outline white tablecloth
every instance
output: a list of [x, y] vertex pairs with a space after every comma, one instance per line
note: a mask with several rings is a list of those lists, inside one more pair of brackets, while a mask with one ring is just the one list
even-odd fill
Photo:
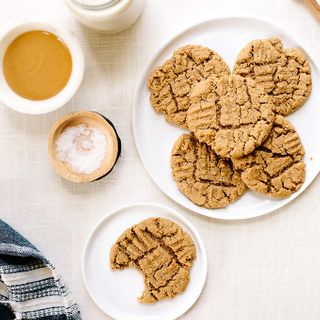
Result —
[[[0, 217], [21, 232], [51, 259], [72, 289], [76, 299], [80, 304], [84, 320], [109, 320], [90, 299], [83, 285], [81, 274], [81, 256], [86, 239], [94, 226], [107, 214], [120, 206], [142, 201], [155, 202], [170, 206], [185, 214], [198, 229], [204, 240], [209, 258], [209, 272], [206, 286], [199, 300], [182, 319], [248, 320], [252, 319], [267, 320], [300, 319], [316, 320], [320, 319], [320, 203], [319, 198], [320, 178], [316, 180], [306, 192], [291, 204], [275, 213], [253, 220], [237, 222], [224, 222], [201, 217], [182, 208], [166, 197], [153, 183], [140, 162], [133, 140], [130, 117], [130, 109], [135, 87], [143, 68], [158, 48], [174, 34], [195, 23], [206, 19], [224, 16], [245, 15], [269, 20], [292, 32], [315, 57], [320, 57], [320, 25], [299, 0], [148, 0], [142, 17], [134, 27], [118, 35], [108, 36], [82, 26], [77, 22], [61, 0], [0, 0], [0, 31], [12, 23], [35, 18], [50, 20], [73, 31], [83, 46], [87, 65], [84, 80], [79, 91], [69, 103], [58, 111], [42, 116], [29, 116], [17, 113], [1, 105], [0, 110]], [[96, 110], [106, 115], [115, 123], [123, 142], [123, 152], [122, 157], [112, 174], [102, 181], [91, 184], [75, 185], [65, 181], [55, 174], [49, 163], [47, 153], [47, 134], [50, 127], [61, 115], [80, 109]]]

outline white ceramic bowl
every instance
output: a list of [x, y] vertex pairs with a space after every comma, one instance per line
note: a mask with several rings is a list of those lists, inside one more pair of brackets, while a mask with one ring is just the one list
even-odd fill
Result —
[[[31, 114], [44, 114], [55, 110], [59, 108], [69, 101], [78, 89], [81, 83], [83, 77], [85, 64], [83, 52], [79, 42], [74, 35], [64, 29], [55, 26], [45, 22], [27, 22], [11, 28], [4, 35], [0, 37], [0, 99], [4, 104], [13, 109], [22, 113]], [[24, 98], [16, 94], [8, 85], [3, 73], [3, 59], [7, 48], [15, 38], [24, 33], [33, 30], [44, 30], [52, 33], [59, 37], [67, 46], [71, 54], [73, 67], [71, 75], [69, 80], [65, 87], [56, 95], [46, 100], [35, 101]]]

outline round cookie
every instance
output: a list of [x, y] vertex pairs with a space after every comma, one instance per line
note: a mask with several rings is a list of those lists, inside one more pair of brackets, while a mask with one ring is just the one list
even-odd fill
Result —
[[219, 155], [226, 158], [237, 158], [242, 157], [250, 153], [266, 139], [272, 127], [274, 116], [269, 98], [264, 92], [263, 88], [257, 84], [253, 80], [236, 75], [231, 75], [218, 78], [212, 77], [197, 84], [193, 89], [190, 95], [191, 99], [191, 105], [187, 114], [187, 122], [189, 129], [193, 132], [199, 141], [205, 143], [209, 146]]
[[229, 68], [220, 56], [210, 49], [199, 45], [188, 45], [178, 49], [174, 52], [172, 57], [161, 66], [153, 71], [149, 78], [148, 85], [150, 92], [150, 102], [156, 111], [164, 114], [167, 121], [181, 127], [186, 128], [186, 113], [189, 107], [189, 95], [190, 91], [197, 82], [207, 78], [212, 75], [220, 76], [230, 74]]
[[276, 114], [286, 115], [294, 111], [304, 104], [311, 92], [312, 83], [311, 74], [311, 69], [306, 57], [302, 51], [296, 48], [284, 49], [281, 40], [277, 38], [272, 38], [263, 40], [255, 40], [246, 45], [240, 52], [237, 58], [234, 68], [233, 73], [246, 77], [252, 78], [264, 87], [265, 91], [271, 98], [274, 105], [274, 110]]
[[171, 157], [171, 165], [173, 177], [177, 184], [180, 191], [191, 200], [194, 204], [208, 208], [220, 208], [225, 207], [239, 198], [244, 193], [246, 189], [245, 185], [241, 179], [239, 172], [234, 171], [231, 161], [227, 159], [222, 159], [217, 156], [212, 149], [205, 144], [201, 143], [195, 138], [193, 134], [183, 134], [177, 141], [174, 146]]
[[289, 121], [282, 116], [277, 115], [274, 124], [273, 128], [267, 140], [251, 154], [243, 158], [232, 160], [236, 169], [241, 171], [241, 177], [244, 182], [251, 190], [278, 198], [286, 197], [299, 190], [305, 179], [305, 165], [302, 160], [304, 155], [304, 148], [296, 131]]
[[113, 270], [122, 270], [129, 267], [133, 267], [142, 272], [144, 279], [145, 289], [142, 295], [139, 299], [141, 303], [153, 303], [163, 299], [169, 299], [184, 291], [190, 279], [190, 272], [193, 262], [196, 257], [196, 252], [195, 245], [190, 235], [183, 231], [179, 225], [169, 220], [162, 218], [150, 218], [139, 223], [126, 230], [118, 239], [111, 249], [110, 256], [110, 265]]

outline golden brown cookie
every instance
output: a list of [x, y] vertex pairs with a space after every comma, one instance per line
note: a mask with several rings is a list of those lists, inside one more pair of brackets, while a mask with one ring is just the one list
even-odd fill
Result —
[[178, 126], [186, 128], [186, 113], [189, 107], [189, 95], [190, 91], [196, 83], [212, 75], [220, 76], [230, 74], [229, 68], [220, 56], [210, 49], [199, 45], [188, 45], [178, 49], [174, 52], [172, 57], [161, 66], [153, 71], [149, 78], [148, 85], [151, 93], [150, 98], [151, 103], [157, 112], [163, 113], [168, 121]]
[[311, 69], [306, 57], [302, 51], [296, 48], [290, 49], [284, 49], [281, 40], [277, 38], [271, 38], [263, 40], [255, 40], [246, 45], [241, 51], [237, 58], [234, 68], [233, 73], [246, 77], [250, 77], [263, 86], [266, 92], [271, 98], [274, 105], [274, 110], [277, 114], [286, 115], [294, 111], [304, 104], [310, 94], [312, 85], [311, 73]]
[[305, 179], [305, 165], [302, 160], [304, 155], [304, 148], [296, 131], [289, 121], [282, 116], [277, 115], [274, 124], [273, 128], [267, 140], [251, 154], [243, 158], [232, 160], [236, 169], [242, 172], [241, 177], [244, 182], [251, 190], [278, 198], [286, 197], [299, 190]]
[[126, 230], [118, 239], [111, 249], [110, 256], [110, 263], [113, 270], [122, 269], [133, 267], [139, 270], [143, 274], [144, 278], [145, 289], [142, 295], [139, 299], [141, 303], [153, 303], [163, 299], [169, 299], [184, 291], [190, 279], [190, 272], [193, 262], [196, 257], [196, 252], [195, 245], [190, 235], [183, 231], [179, 225], [169, 220], [162, 218], [151, 218], [141, 222]]
[[236, 75], [230, 75], [219, 78], [212, 77], [197, 84], [193, 89], [190, 95], [192, 102], [187, 114], [187, 121], [189, 129], [193, 132], [199, 141], [205, 143], [209, 146], [220, 156], [228, 158], [238, 158], [248, 154], [261, 144], [267, 137], [272, 127], [274, 116], [269, 98], [264, 92], [263, 88], [257, 84], [253, 80]]
[[240, 177], [240, 173], [233, 170], [232, 164], [230, 160], [219, 158], [210, 147], [205, 144], [201, 143], [195, 138], [193, 134], [183, 134], [177, 141], [174, 146], [171, 157], [171, 165], [173, 177], [177, 184], [180, 191], [190, 199], [195, 204], [208, 208], [220, 208], [225, 207], [240, 197], [245, 192], [246, 188]]

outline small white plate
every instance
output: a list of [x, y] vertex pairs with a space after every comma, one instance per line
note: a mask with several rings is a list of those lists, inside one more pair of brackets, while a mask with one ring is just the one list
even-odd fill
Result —
[[301, 47], [293, 37], [278, 27], [265, 21], [249, 18], [223, 18], [206, 21], [188, 29], [175, 37], [159, 50], [147, 67], [138, 85], [132, 113], [132, 124], [136, 145], [142, 161], [150, 176], [162, 191], [179, 204], [193, 211], [206, 216], [221, 219], [246, 219], [266, 214], [282, 207], [294, 199], [309, 186], [320, 170], [320, 127], [319, 123], [320, 115], [320, 91], [319, 70], [310, 55], [306, 51], [312, 70], [313, 90], [306, 104], [288, 117], [297, 130], [305, 148], [306, 178], [301, 190], [286, 199], [277, 200], [252, 192], [248, 192], [237, 201], [225, 208], [212, 210], [195, 205], [179, 191], [171, 175], [170, 160], [171, 151], [175, 141], [185, 131], [168, 123], [161, 114], [156, 113], [149, 102], [149, 92], [147, 86], [148, 76], [154, 68], [161, 65], [166, 59], [170, 57], [175, 49], [187, 44], [200, 44], [211, 48], [221, 55], [228, 64], [232, 70], [235, 60], [241, 48], [251, 40], [276, 36], [281, 38], [285, 47]]
[[[167, 320], [176, 319], [187, 311], [196, 301], [201, 293], [205, 283], [207, 274], [207, 258], [205, 249], [202, 241], [198, 233], [187, 219], [173, 210], [166, 207], [154, 204], [141, 203], [122, 208], [112, 213], [107, 217], [95, 228], [86, 245], [83, 257], [82, 266], [82, 273], [85, 285], [92, 299], [103, 312], [115, 319], [120, 320]], [[128, 269], [121, 271], [111, 271], [109, 264], [109, 255], [111, 247], [117, 239], [126, 229], [139, 222], [150, 217], [161, 217], [169, 219], [181, 226], [183, 230], [189, 233], [192, 237], [196, 245], [197, 257], [192, 267], [190, 281], [185, 291], [173, 299], [163, 301], [153, 304], [148, 305], [139, 303], [138, 298], [141, 294], [143, 290], [143, 278], [141, 274], [134, 269]]]

